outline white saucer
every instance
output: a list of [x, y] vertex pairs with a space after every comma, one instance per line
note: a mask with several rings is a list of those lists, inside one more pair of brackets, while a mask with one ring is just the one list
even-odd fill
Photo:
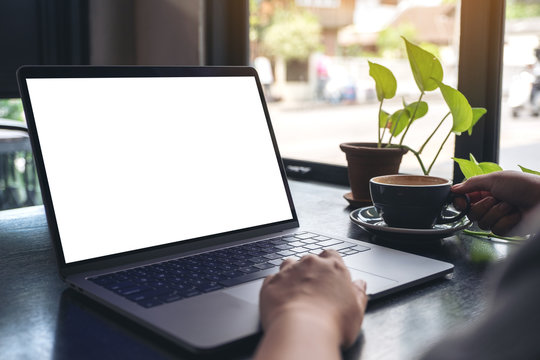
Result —
[[[349, 216], [352, 222], [365, 229], [380, 235], [406, 237], [413, 239], [419, 240], [448, 237], [463, 229], [468, 228], [472, 222], [465, 217], [455, 222], [447, 224], [436, 224], [432, 229], [414, 229], [390, 227], [382, 219], [374, 206], [368, 206], [352, 211]], [[459, 213], [450, 209], [446, 209], [444, 215], [447, 216], [454, 216]]]

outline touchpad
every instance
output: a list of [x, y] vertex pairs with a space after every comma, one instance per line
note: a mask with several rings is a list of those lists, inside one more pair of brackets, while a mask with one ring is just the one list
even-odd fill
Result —
[[241, 285], [231, 288], [227, 289], [223, 291], [225, 293], [253, 304], [258, 305], [259, 301], [259, 293], [263, 283], [264, 279], [260, 279], [255, 281], [254, 281]]
[[398, 282], [398, 281], [386, 278], [379, 276], [366, 272], [355, 269], [348, 267], [349, 271], [351, 275], [352, 280], [356, 280], [360, 279], [365, 281], [367, 285], [367, 290], [366, 292], [368, 295], [373, 294], [386, 290], [395, 286]]

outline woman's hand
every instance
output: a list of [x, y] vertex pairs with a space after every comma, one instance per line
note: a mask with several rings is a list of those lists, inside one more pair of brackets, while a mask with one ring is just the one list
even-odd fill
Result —
[[509, 235], [527, 212], [540, 203], [540, 176], [513, 171], [502, 171], [473, 177], [463, 183], [452, 186], [452, 191], [461, 194], [468, 194], [471, 200], [471, 209], [468, 215], [469, 219], [477, 222], [480, 229], [489, 230], [498, 235]]
[[261, 320], [265, 335], [257, 353], [257, 359], [315, 358], [328, 359], [340, 356], [340, 347], [350, 346], [358, 336], [367, 302], [366, 285], [362, 280], [352, 282], [349, 272], [337, 251], [329, 250], [318, 255], [308, 255], [296, 262], [287, 259], [282, 263], [280, 272], [265, 279], [260, 294], [260, 306]]

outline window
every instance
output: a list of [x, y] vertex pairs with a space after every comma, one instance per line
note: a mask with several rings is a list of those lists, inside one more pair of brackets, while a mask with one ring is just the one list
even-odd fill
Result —
[[[374, 89], [374, 82], [369, 75], [368, 60], [384, 65], [392, 70], [398, 81], [397, 96], [385, 105], [386, 112], [392, 112], [402, 107], [402, 101], [409, 103], [416, 101], [420, 94], [410, 69], [401, 35], [436, 54], [444, 66], [444, 82], [456, 88], [459, 45], [459, 1], [412, 1], [366, 1], [344, 0], [339, 1], [295, 0], [252, 0], [250, 28], [251, 61], [258, 70], [265, 87], [269, 108], [282, 156], [293, 159], [344, 166], [346, 162], [345, 155], [338, 149], [341, 142], [376, 142], [378, 105]], [[406, 144], [418, 150], [448, 111], [441, 95], [437, 91], [426, 95], [431, 108], [428, 117], [417, 120], [407, 135]], [[452, 178], [454, 145], [452, 136], [444, 146], [431, 174]], [[422, 158], [428, 167], [452, 125], [449, 118], [423, 151]], [[410, 153], [403, 158], [401, 172], [416, 173], [422, 172], [416, 158]]]
[[[270, 111], [275, 126], [279, 144], [287, 163], [292, 164], [303, 173], [310, 168], [324, 180], [336, 172], [342, 173], [333, 180], [345, 183], [344, 155], [339, 152], [338, 144], [343, 141], [360, 140], [360, 135], [372, 142], [376, 128], [372, 120], [372, 130], [357, 129], [364, 120], [361, 114], [368, 113], [371, 120], [375, 111], [369, 109], [373, 97], [373, 81], [366, 75], [368, 71], [352, 64], [351, 58], [371, 56], [382, 44], [376, 42], [377, 37], [366, 32], [357, 36], [349, 46], [344, 46], [345, 29], [354, 29], [350, 24], [356, 22], [361, 29], [363, 24], [374, 32], [382, 32], [375, 26], [384, 23], [378, 20], [368, 23], [374, 16], [395, 18], [397, 12], [405, 13], [408, 20], [418, 18], [410, 13], [415, 7], [448, 8], [452, 9], [436, 16], [436, 24], [427, 28], [426, 34], [432, 36], [428, 41], [438, 43], [436, 29], [453, 26], [451, 40], [447, 46], [439, 46], [439, 55], [445, 67], [445, 82], [456, 85], [474, 107], [486, 107], [488, 112], [475, 127], [473, 134], [455, 137], [455, 150], [451, 143], [445, 145], [443, 152], [432, 173], [459, 181], [463, 176], [450, 159], [451, 156], [466, 157], [473, 152], [480, 161], [498, 161], [502, 37], [505, 2], [501, 0], [386, 1], [374, 0], [345, 1], [333, 2], [334, 8], [316, 8], [316, 2], [251, 0], [250, 43], [252, 60], [262, 54], [269, 58], [272, 65], [273, 86], [266, 86], [271, 95], [269, 99]], [[287, 5], [320, 20], [324, 13], [334, 12], [328, 25], [335, 28], [323, 30], [325, 21], [319, 21], [322, 46], [312, 51], [308, 58], [312, 62], [317, 53], [339, 60], [342, 68], [349, 66], [356, 71], [338, 71], [334, 78], [345, 78], [338, 87], [329, 86], [325, 94], [338, 94], [322, 99], [331, 101], [320, 101], [321, 93], [316, 81], [316, 66], [311, 65], [308, 83], [312, 88], [307, 90], [305, 84], [291, 81], [284, 89], [279, 82], [287, 78], [282, 74], [287, 68], [279, 58], [263, 49], [264, 27], [270, 25], [273, 10]], [[418, 172], [418, 168], [414, 161], [405, 158], [401, 170]], [[404, 21], [395, 32], [404, 33], [411, 30], [410, 24]], [[361, 23], [357, 19], [359, 9], [366, 15]], [[287, 99], [296, 100], [296, 106], [285, 106]], [[352, 102], [347, 97], [346, 92], [355, 94]], [[347, 8], [352, 11], [339, 12], [339, 8]], [[313, 96], [317, 101], [304, 101]], [[383, 39], [391, 30], [383, 32]], [[341, 164], [338, 166], [320, 165], [324, 164]], [[398, 76], [398, 82], [407, 82]], [[352, 82], [354, 91], [348, 90]], [[330, 92], [336, 88], [346, 90]], [[388, 15], [389, 10], [394, 11], [394, 15]], [[354, 114], [346, 118], [346, 113]]]
[[517, 165], [540, 171], [540, 162], [537, 155], [540, 151], [540, 3], [521, 0], [512, 0], [507, 3], [506, 15], [502, 102], [501, 117], [500, 164], [504, 169], [520, 170]]

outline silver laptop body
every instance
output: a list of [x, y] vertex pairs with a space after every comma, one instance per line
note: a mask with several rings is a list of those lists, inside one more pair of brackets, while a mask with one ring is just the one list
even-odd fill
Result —
[[[56, 252], [61, 276], [71, 287], [193, 352], [214, 351], [259, 334], [258, 293], [264, 276], [278, 271], [278, 266], [247, 274], [245, 283], [226, 282], [219, 289], [149, 307], [145, 307], [97, 283], [95, 279], [105, 275], [201, 254], [208, 254], [245, 244], [297, 236], [299, 241], [309, 236], [300, 228], [259, 80], [254, 69], [247, 67], [22, 67], [17, 74], [39, 178], [49, 227]], [[340, 243], [357, 249], [344, 258], [354, 278], [367, 280], [369, 296], [376, 298], [450, 273], [454, 267], [450, 264], [350, 239], [337, 239]], [[330, 240], [332, 234], [321, 234]]]

